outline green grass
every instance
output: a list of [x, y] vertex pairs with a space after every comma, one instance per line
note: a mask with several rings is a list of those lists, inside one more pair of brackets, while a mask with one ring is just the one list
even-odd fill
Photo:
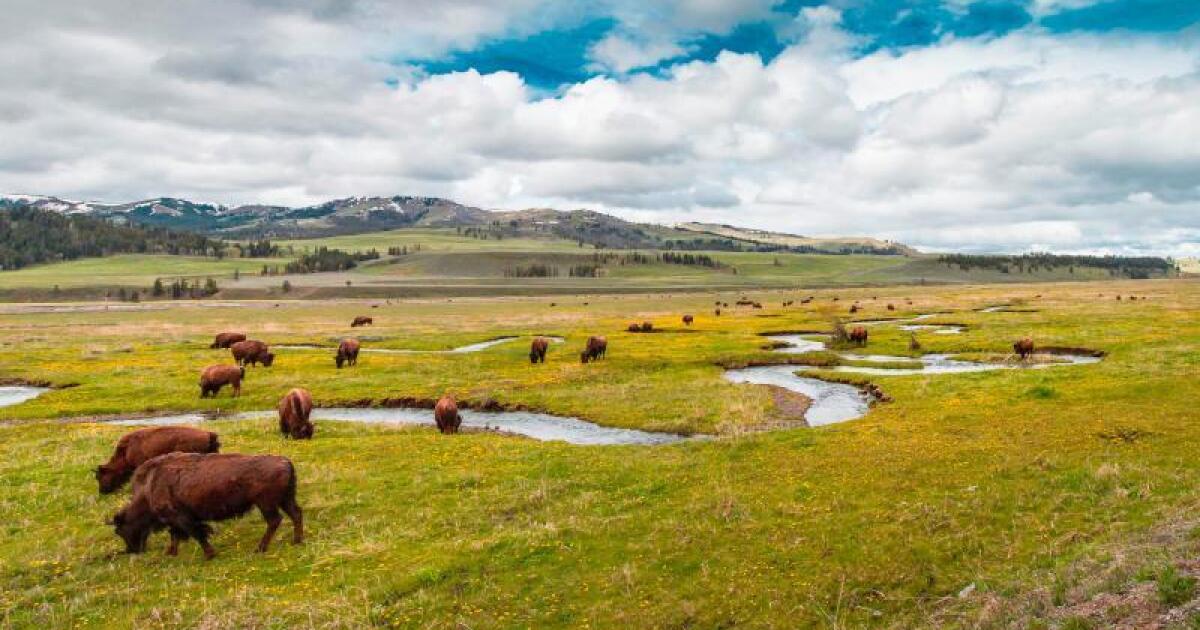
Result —
[[[968, 584], [986, 585], [987, 597], [1038, 598], [1046, 575], [1102, 548], [1113, 549], [1200, 501], [1200, 419], [1193, 410], [1200, 385], [1185, 376], [1200, 368], [1200, 284], [1173, 282], [819, 290], [812, 306], [780, 309], [795, 293], [750, 292], [766, 310], [732, 309], [720, 318], [709, 316], [713, 300], [733, 301], [739, 294], [410, 301], [370, 309], [362, 303], [292, 303], [105, 313], [12, 312], [0, 318], [0, 376], [79, 384], [0, 412], [0, 514], [0, 626], [385, 627], [979, 627], [985, 599], [955, 597]], [[218, 559], [205, 563], [192, 543], [176, 558], [164, 557], [165, 535], [155, 536], [150, 554], [127, 557], [104, 521], [126, 496], [97, 496], [89, 469], [104, 460], [124, 428], [109, 425], [47, 422], [46, 418], [152, 410], [266, 409], [296, 384], [310, 387], [320, 404], [453, 392], [469, 402], [489, 399], [618, 426], [721, 433], [723, 438], [658, 447], [578, 447], [489, 434], [441, 436], [426, 428], [394, 430], [322, 421], [312, 442], [283, 441], [267, 420], [214, 422], [227, 452], [284, 454], [297, 465], [310, 538], [301, 548], [286, 543], [288, 528], [264, 557], [251, 551], [263, 527], [258, 515], [215, 525]], [[771, 358], [759, 333], [822, 327], [853, 298], [865, 304], [861, 318], [883, 316], [889, 300], [915, 312], [952, 311], [946, 318], [970, 326], [963, 335], [919, 335], [926, 352], [1003, 353], [1015, 338], [1030, 334], [1042, 345], [1080, 346], [1109, 352], [1099, 365], [949, 375], [886, 377], [893, 403], [876, 405], [863, 420], [817, 429], [747, 433], [774, 418], [770, 391], [725, 382], [716, 363]], [[467, 356], [362, 354], [359, 368], [336, 371], [328, 353], [281, 352], [275, 368], [251, 370], [242, 399], [198, 400], [199, 368], [229, 358], [205, 347], [217, 330], [241, 329], [272, 343], [331, 340], [350, 333], [349, 318], [361, 313], [376, 317], [367, 346], [446, 348], [507, 334], [561, 334], [545, 366], [528, 365], [525, 340]], [[865, 352], [906, 355], [909, 334], [894, 327], [878, 325]], [[609, 358], [585, 367], [574, 356], [587, 334], [609, 335]], [[1037, 313], [976, 313], [974, 308], [1024, 298]], [[667, 332], [645, 336], [622, 333], [626, 323], [647, 319]], [[1095, 297], [1119, 292], [1151, 297], [1133, 304]], [[696, 313], [695, 332], [683, 332], [679, 314]]]
[[105, 286], [120, 286], [150, 288], [157, 277], [168, 281], [174, 278], [198, 278], [213, 277], [219, 279], [231, 277], [236, 269], [244, 273], [258, 273], [263, 264], [282, 264], [281, 259], [247, 259], [231, 258], [219, 259], [200, 257], [161, 255], [119, 255], [103, 258], [91, 258], [0, 272], [0, 289], [49, 288], [56, 286], [63, 288]]

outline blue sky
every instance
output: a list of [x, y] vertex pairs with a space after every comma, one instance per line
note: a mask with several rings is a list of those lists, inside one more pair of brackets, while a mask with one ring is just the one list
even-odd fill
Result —
[[871, 235], [934, 250], [1200, 255], [1200, 0], [438, 0], [173, 0], [171, 11], [148, 11], [146, 0], [106, 0], [103, 11], [73, 0], [7, 0], [0, 28], [0, 191], [117, 202], [167, 196], [212, 203], [305, 205], [353, 195], [438, 196], [485, 208], [587, 208], [649, 222], [710, 221], [820, 236]]
[[[753, 53], [769, 62], [799, 36], [793, 28], [797, 11], [807, 6], [830, 6], [840, 10], [842, 27], [857, 38], [856, 54], [866, 55], [881, 50], [901, 50], [930, 45], [947, 38], [998, 37], [1019, 29], [1039, 29], [1052, 33], [1132, 31], [1147, 33], [1180, 31], [1200, 22], [1200, 0], [1109, 0], [1035, 4], [1033, 0], [853, 0], [826, 2], [820, 0], [783, 0], [763, 11], [749, 11], [745, 20], [736, 20], [722, 28], [702, 29], [657, 24], [655, 31], [645, 31], [646, 14], [656, 11], [652, 2], [641, 8], [617, 8], [600, 3], [579, 3], [580, 11], [561, 15], [536, 32], [496, 33], [469, 47], [452, 50], [433, 58], [400, 58], [400, 62], [413, 62], [430, 74], [474, 69], [483, 72], [510, 71], [519, 74], [528, 84], [550, 90], [598, 76], [661, 71], [669, 66], [692, 61], [712, 61], [720, 52]], [[639, 41], [665, 38], [683, 50], [646, 66], [623, 72], [598, 64], [590, 51], [600, 42], [613, 34]]]

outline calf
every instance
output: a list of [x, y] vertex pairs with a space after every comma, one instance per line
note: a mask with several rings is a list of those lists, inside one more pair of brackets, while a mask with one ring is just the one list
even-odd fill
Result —
[[301, 388], [292, 388], [278, 403], [279, 424], [280, 432], [286, 437], [290, 437], [294, 439], [311, 439], [314, 432], [314, 426], [309, 420], [313, 407], [312, 396], [308, 390]]
[[224, 332], [216, 335], [214, 342], [210, 346], [210, 348], [228, 348], [233, 344], [248, 339], [245, 334], [233, 332]]
[[164, 426], [139, 429], [122, 436], [109, 460], [95, 469], [95, 474], [101, 495], [114, 492], [126, 483], [140, 465], [159, 455], [174, 452], [215, 453], [219, 451], [220, 445], [216, 433], [190, 427], [176, 426]]
[[223, 386], [231, 384], [234, 397], [240, 396], [241, 384], [245, 374], [245, 367], [232, 365], [213, 365], [205, 369], [202, 373], [200, 384], [202, 398], [211, 396], [215, 398]]
[[270, 367], [273, 363], [275, 355], [269, 351], [269, 347], [263, 342], [256, 340], [244, 340], [233, 344], [230, 348], [234, 360], [240, 365], [253, 365], [260, 363], [265, 367]]
[[373, 325], [373, 318], [365, 316], [356, 316], [353, 320], [350, 327], [357, 327], [369, 325]]
[[532, 340], [530, 350], [529, 357], [532, 364], [544, 363], [546, 355], [548, 350], [549, 342], [545, 337], [538, 337]]
[[282, 520], [281, 508], [293, 522], [295, 544], [303, 542], [302, 512], [295, 498], [297, 480], [293, 462], [281, 456], [259, 455], [171, 453], [159, 456], [143, 464], [134, 475], [132, 499], [109, 522], [124, 541], [128, 553], [144, 553], [151, 532], [167, 528], [172, 536], [167, 555], [176, 555], [180, 541], [193, 537], [202, 548], [207, 560], [217, 555], [208, 541], [211, 529], [206, 523], [238, 517], [257, 506], [267, 523], [267, 529], [258, 546], [258, 551], [265, 552]]
[[356, 339], [349, 338], [341, 341], [338, 348], [335, 358], [335, 362], [338, 370], [345, 364], [349, 366], [355, 366], [360, 347], [360, 342]]
[[461, 418], [454, 398], [448, 395], [444, 395], [436, 404], [434, 410], [434, 416], [437, 427], [441, 433], [446, 434], [457, 433], [461, 423]]

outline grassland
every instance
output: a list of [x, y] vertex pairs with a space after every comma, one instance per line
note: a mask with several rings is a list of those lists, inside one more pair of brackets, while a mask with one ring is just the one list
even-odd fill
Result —
[[[1196, 531], [1188, 515], [1200, 499], [1200, 417], [1195, 412], [1200, 361], [1200, 284], [1189, 281], [818, 290], [807, 307], [780, 308], [795, 293], [750, 293], [768, 308], [709, 315], [713, 300], [734, 301], [742, 293], [483, 299], [308, 303], [178, 304], [164, 310], [76, 312], [10, 305], [1, 316], [0, 377], [77, 384], [0, 412], [0, 627], [781, 627], [1061, 627], [1075, 604], [1162, 578]], [[251, 551], [263, 526], [257, 516], [217, 525], [218, 559], [205, 563], [192, 544], [177, 558], [163, 557], [161, 534], [146, 555], [126, 557], [104, 521], [125, 498], [97, 496], [89, 470], [106, 457], [124, 428], [67, 418], [168, 410], [268, 408], [293, 385], [309, 386], [321, 405], [454, 393], [470, 404], [493, 400], [612, 425], [721, 435], [719, 439], [653, 447], [579, 447], [490, 434], [441, 436], [425, 428], [398, 430], [322, 422], [312, 443], [283, 441], [267, 420], [214, 421], [227, 452], [282, 453], [296, 462], [311, 537], [301, 548], [279, 543], [263, 557]], [[819, 429], [754, 432], [777, 416], [769, 390], [725, 383], [718, 363], [770, 359], [759, 332], [822, 328], [854, 298], [866, 305], [861, 318], [884, 316], [887, 302], [970, 326], [963, 335], [919, 335], [927, 352], [1004, 353], [1014, 337], [1031, 334], [1042, 344], [1094, 348], [1108, 355], [1097, 365], [953, 375], [875, 378], [896, 401], [875, 406], [864, 419]], [[207, 346], [213, 332], [238, 328], [271, 342], [332, 343], [360, 312], [376, 317], [376, 328], [355, 331], [372, 347], [442, 349], [509, 334], [553, 333], [566, 337], [544, 366], [529, 366], [523, 341], [468, 355], [363, 355], [358, 369], [337, 371], [326, 352], [281, 351], [275, 368], [251, 370], [242, 399], [198, 400], [197, 373], [206, 364], [229, 360]], [[908, 334], [888, 326], [874, 328], [867, 353], [907, 354]], [[571, 352], [592, 332], [610, 336], [609, 358], [583, 367]], [[626, 335], [624, 323], [651, 319], [667, 333]], [[1023, 312], [977, 313], [981, 306], [1022, 301]], [[697, 314], [693, 333], [676, 323], [681, 312]], [[1146, 296], [1147, 300], [1116, 302], [1114, 294]], [[1165, 527], [1182, 543], [1160, 543]]]

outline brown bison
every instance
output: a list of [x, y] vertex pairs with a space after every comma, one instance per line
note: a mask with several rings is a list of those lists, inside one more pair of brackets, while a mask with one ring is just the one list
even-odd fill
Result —
[[365, 316], [356, 316], [351, 323], [351, 327], [357, 327], [369, 325], [373, 325], [373, 318]]
[[95, 469], [95, 474], [101, 495], [114, 492], [126, 483], [140, 465], [159, 455], [174, 452], [215, 453], [219, 451], [220, 444], [216, 433], [190, 427], [176, 426], [164, 426], [139, 429], [121, 437], [110, 459]]
[[714, 316], [715, 316], [719, 317], [721, 314], [721, 310], [720, 308], [716, 308], [715, 310], [714, 308]]
[[536, 337], [531, 343], [529, 357], [532, 364], [544, 363], [550, 342], [545, 337]]
[[171, 453], [154, 458], [139, 468], [134, 476], [132, 499], [110, 521], [116, 533], [125, 541], [127, 553], [144, 553], [151, 532], [167, 528], [172, 536], [167, 555], [176, 555], [180, 541], [193, 537], [202, 548], [207, 560], [217, 555], [208, 541], [211, 529], [206, 523], [238, 517], [257, 506], [267, 523], [267, 529], [258, 546], [258, 551], [265, 552], [282, 520], [281, 508], [293, 522], [295, 544], [303, 542], [302, 512], [295, 499], [297, 481], [294, 466], [287, 458], [269, 455]]
[[216, 335], [214, 342], [210, 346], [210, 348], [228, 348], [233, 344], [247, 339], [246, 334], [231, 332], [224, 332]]
[[313, 408], [312, 396], [308, 390], [301, 388], [292, 388], [278, 403], [279, 424], [280, 432], [286, 437], [290, 437], [294, 439], [311, 439], [315, 429], [309, 418]]
[[461, 419], [456, 402], [452, 396], [445, 395], [437, 401], [434, 410], [434, 414], [435, 422], [439, 431], [444, 434], [457, 433], [461, 423]]
[[581, 353], [581, 362], [585, 364], [603, 358], [606, 353], [607, 343], [606, 337], [602, 336], [590, 336], [587, 341], [585, 348]]
[[230, 348], [234, 360], [240, 365], [253, 365], [260, 363], [265, 367], [270, 367], [273, 363], [275, 356], [269, 349], [268, 345], [263, 342], [256, 340], [244, 340], [233, 344]]
[[231, 384], [234, 397], [240, 396], [241, 384], [245, 374], [245, 367], [233, 365], [212, 365], [203, 371], [200, 382], [202, 398], [210, 396], [216, 397], [222, 387]]
[[1033, 341], [1030, 337], [1026, 337], [1019, 340], [1013, 344], [1014, 353], [1017, 354], [1022, 361], [1026, 360], [1034, 351], [1035, 346]]
[[345, 364], [349, 366], [355, 366], [361, 345], [357, 339], [348, 338], [341, 341], [338, 348], [335, 358], [336, 367], [340, 369]]
[[692, 326], [694, 319], [692, 315], [688, 314], [683, 316], [682, 319], [683, 323], [687, 326]]
[[643, 321], [640, 328], [642, 332], [653, 332], [653, 326], [652, 322], [648, 321]]
[[894, 304], [888, 303], [886, 308], [887, 308], [888, 311], [893, 311], [896, 309], [895, 308]]
[[849, 332], [849, 340], [859, 346], [865, 346], [868, 340], [868, 332], [866, 328], [862, 326], [856, 326]]
[[858, 312], [859, 308], [856, 304], [851, 306], [849, 309], [849, 313], [853, 314]]
[[641, 328], [640, 324], [636, 323], [630, 323], [627, 327], [627, 332], [633, 333], [637, 333], [641, 332]]

